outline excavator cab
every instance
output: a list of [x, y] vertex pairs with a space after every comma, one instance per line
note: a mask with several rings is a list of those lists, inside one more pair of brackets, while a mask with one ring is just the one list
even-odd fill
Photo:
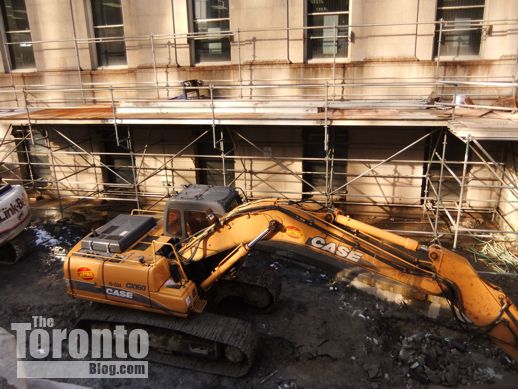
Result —
[[197, 184], [188, 186], [175, 196], [169, 199], [165, 207], [164, 214], [164, 233], [171, 237], [183, 240], [195, 234], [199, 231], [209, 226], [212, 222], [208, 217], [211, 213], [218, 217], [227, 213], [242, 203], [241, 198], [235, 188]]

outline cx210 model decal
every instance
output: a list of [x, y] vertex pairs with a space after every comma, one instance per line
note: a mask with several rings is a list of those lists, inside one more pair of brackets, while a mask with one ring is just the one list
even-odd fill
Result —
[[346, 246], [341, 245], [334, 242], [327, 242], [324, 237], [316, 236], [308, 239], [306, 243], [312, 247], [328, 252], [338, 257], [347, 259], [354, 262], [358, 262], [364, 255], [360, 252], [356, 251]]

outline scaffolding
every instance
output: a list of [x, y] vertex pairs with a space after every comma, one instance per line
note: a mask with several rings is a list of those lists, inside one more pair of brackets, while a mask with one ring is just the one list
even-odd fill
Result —
[[[518, 188], [516, 184], [516, 165], [508, 162], [515, 159], [516, 126], [512, 120], [516, 107], [497, 103], [502, 96], [515, 98], [518, 85], [518, 56], [510, 61], [515, 63], [514, 72], [495, 80], [446, 77], [439, 52], [433, 63], [434, 76], [415, 79], [364, 80], [336, 75], [347, 64], [339, 64], [336, 57], [327, 65], [328, 77], [301, 80], [283, 79], [245, 79], [244, 68], [250, 65], [240, 51], [248, 36], [264, 30], [218, 32], [217, 37], [232, 37], [232, 44], [238, 53], [237, 80], [211, 80], [209, 84], [190, 86], [170, 83], [164, 75], [171, 69], [157, 64], [156, 51], [161, 41], [174, 51], [174, 61], [178, 66], [178, 51], [187, 49], [179, 41], [215, 38], [195, 33], [121, 38], [127, 43], [147, 44], [152, 58], [152, 80], [128, 84], [85, 81], [79, 53], [84, 47], [106, 39], [79, 39], [30, 43], [36, 45], [72, 43], [77, 56], [77, 85], [16, 84], [17, 75], [8, 69], [11, 84], [1, 90], [3, 111], [0, 121], [10, 124], [0, 143], [0, 174], [9, 181], [23, 183], [31, 192], [57, 198], [61, 213], [69, 200], [79, 201], [98, 198], [109, 201], [131, 201], [138, 207], [155, 207], [186, 183], [194, 183], [201, 173], [218, 174], [223, 185], [241, 186], [248, 198], [272, 196], [290, 198], [313, 197], [332, 205], [414, 209], [422, 212], [430, 227], [426, 230], [404, 232], [431, 235], [437, 240], [450, 235], [456, 247], [462, 235], [490, 237], [497, 233], [516, 234], [515, 222], [509, 221], [518, 205]], [[420, 128], [409, 142], [388, 155], [377, 158], [337, 158], [331, 132], [336, 128], [354, 128], [362, 126], [401, 126]], [[272, 125], [301, 128], [318, 127], [322, 133], [322, 158], [274, 154], [242, 129]], [[396, 180], [422, 184], [423, 191], [408, 194], [368, 193], [349, 189], [366, 180], [382, 188], [380, 180]], [[475, 131], [460, 131], [464, 118], [489, 117], [498, 137], [488, 138]], [[464, 216], [471, 213], [488, 215], [499, 228], [464, 227]], [[487, 140], [513, 143], [499, 158], [494, 158], [482, 143]], [[175, 128], [193, 127], [198, 131], [173, 144], [164, 126]], [[447, 146], [452, 136], [466, 145], [461, 159], [448, 159]], [[421, 159], [405, 157], [406, 152], [417, 147], [425, 148], [425, 141], [430, 146], [430, 156]], [[518, 21], [474, 21], [470, 28], [517, 25]], [[369, 24], [353, 28], [419, 26], [427, 23]], [[192, 147], [202, 141], [210, 142], [214, 151], [207, 154], [199, 153]], [[99, 128], [113, 145], [113, 151], [99, 148]], [[290, 63], [290, 32], [307, 28], [284, 28], [287, 59]], [[276, 176], [282, 181], [288, 177], [298, 184], [287, 190], [275, 183]], [[185, 166], [185, 160], [217, 161], [218, 170], [212, 164]], [[439, 35], [452, 26], [442, 20], [432, 24]], [[197, 93], [197, 100], [171, 100], [172, 96], [187, 95], [191, 90]], [[483, 201], [469, 196], [478, 191], [489, 191], [492, 195]], [[361, 171], [336, 171], [337, 165], [362, 166]], [[308, 171], [303, 168], [313, 162], [322, 164], [323, 169]], [[81, 137], [71, 136], [70, 128], [81, 128]], [[508, 213], [502, 212], [502, 200], [512, 208]], [[335, 34], [340, 26], [333, 26], [335, 43], [342, 37]], [[141, 140], [142, 131], [149, 131], [149, 140]], [[465, 102], [465, 95], [474, 98], [478, 104]], [[321, 186], [307, 177], [320, 177]], [[388, 164], [394, 167], [392, 172], [382, 172]], [[478, 171], [485, 176], [479, 179], [473, 172]], [[44, 169], [46, 177], [36, 173]], [[458, 188], [450, 194], [452, 184]], [[136, 129], [140, 140], [135, 141]]]

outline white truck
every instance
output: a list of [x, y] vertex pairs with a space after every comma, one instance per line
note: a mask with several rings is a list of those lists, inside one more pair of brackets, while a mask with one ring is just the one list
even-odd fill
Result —
[[31, 220], [31, 216], [28, 197], [26, 192], [22, 185], [12, 185], [5, 182], [0, 177], [0, 264], [13, 264], [19, 259], [26, 255], [32, 246], [32, 236], [28, 237], [24, 232]]

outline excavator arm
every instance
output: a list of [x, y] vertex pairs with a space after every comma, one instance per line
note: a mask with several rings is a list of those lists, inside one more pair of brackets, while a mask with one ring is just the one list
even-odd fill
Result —
[[437, 276], [448, 289], [444, 294], [458, 311], [465, 321], [479, 328], [481, 332], [490, 336], [497, 345], [518, 362], [518, 309], [499, 287], [491, 284], [481, 278], [471, 265], [466, 258], [437, 245], [432, 245], [429, 249], [428, 254], [433, 263]]
[[338, 213], [335, 220], [343, 226], [355, 229], [365, 234], [380, 237], [385, 240], [413, 251], [420, 250], [426, 252], [434, 270], [434, 277], [443, 291], [439, 296], [447, 298], [455, 308], [461, 320], [475, 326], [481, 331], [488, 334], [495, 342], [501, 348], [518, 361], [518, 309], [499, 287], [492, 285], [480, 277], [465, 257], [437, 245], [421, 246], [414, 240], [396, 235], [347, 217]]
[[497, 287], [482, 279], [464, 257], [437, 245], [423, 246], [413, 239], [402, 237], [350, 218], [336, 209], [326, 208], [310, 203], [297, 203], [280, 200], [260, 200], [239, 206], [219, 220], [212, 217], [215, 223], [184, 242], [177, 253], [179, 260], [185, 265], [223, 254], [223, 258], [200, 285], [206, 291], [220, 278], [243, 259], [255, 244], [263, 242], [308, 258], [326, 258], [331, 261], [357, 266], [418, 289], [427, 294], [444, 297], [450, 302], [456, 315], [464, 322], [476, 327], [494, 340], [497, 345], [518, 361], [518, 310], [509, 298]]

